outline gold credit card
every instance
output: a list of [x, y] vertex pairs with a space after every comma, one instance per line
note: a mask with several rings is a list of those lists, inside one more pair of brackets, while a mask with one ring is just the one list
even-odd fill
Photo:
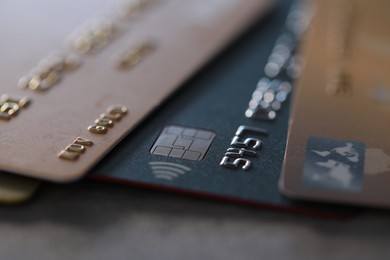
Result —
[[0, 32], [2, 36], [0, 44], [0, 66], [1, 70], [0, 87], [0, 124], [2, 130], [0, 152], [0, 169], [12, 172], [54, 181], [69, 181], [79, 178], [102, 157], [197, 69], [220, 50], [230, 40], [266, 11], [273, 1], [259, 0], [248, 1], [234, 0], [142, 0], [98, 1], [94, 0], [74, 1], [57, 0], [9, 1], [0, 2]]
[[390, 207], [390, 146], [390, 72], [390, 31], [388, 30], [390, 1], [384, 0], [367, 1], [363, 0], [318, 0], [317, 12], [313, 21], [303, 54], [306, 63], [295, 94], [283, 173], [280, 183], [282, 191], [289, 196], [297, 198], [384, 207]]
[[0, 172], [0, 204], [16, 204], [24, 202], [30, 198], [34, 194], [38, 187], [40, 183], [38, 180], [26, 177], [18, 176], [10, 174]]

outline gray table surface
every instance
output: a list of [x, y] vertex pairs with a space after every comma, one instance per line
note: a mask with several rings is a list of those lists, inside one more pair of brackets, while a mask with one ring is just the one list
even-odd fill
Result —
[[44, 184], [34, 198], [27, 204], [16, 206], [0, 206], [0, 259], [183, 259], [187, 260], [194, 259], [390, 259], [390, 216], [388, 212], [378, 211], [370, 211], [350, 221], [332, 221], [312, 218], [264, 209], [254, 208], [135, 188], [86, 180], [81, 182], [68, 185]]

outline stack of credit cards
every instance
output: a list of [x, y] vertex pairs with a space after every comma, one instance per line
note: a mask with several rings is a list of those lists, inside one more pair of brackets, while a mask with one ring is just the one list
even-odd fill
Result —
[[[390, 109], [390, 90], [385, 70], [388, 58], [385, 9], [390, 5], [385, 1], [376, 0], [369, 4], [365, 0], [319, 1], [301, 0], [281, 1], [253, 0], [125, 0], [68, 2], [60, 1], [37, 0], [33, 2], [3, 1], [0, 5], [0, 32], [8, 36], [2, 41], [0, 50], [2, 71], [0, 101], [0, 123], [3, 130], [0, 151], [0, 169], [7, 172], [0, 175], [0, 202], [9, 203], [24, 201], [37, 189], [40, 180], [63, 182], [75, 181], [86, 175], [96, 180], [134, 185], [326, 217], [343, 217], [355, 212], [352, 208], [336, 206], [322, 202], [335, 202], [361, 205], [390, 206], [386, 196], [386, 173], [390, 172], [390, 146], [386, 136], [389, 125], [386, 119]], [[242, 37], [226, 48], [238, 35]], [[290, 99], [293, 109], [290, 113]]]
[[298, 74], [302, 65], [302, 60], [296, 53], [298, 44], [311, 19], [310, 2], [304, 1], [285, 2], [269, 16], [261, 21], [237, 42], [223, 53], [219, 59], [208, 65], [171, 98], [155, 113], [126, 138], [100, 163], [92, 171], [91, 177], [99, 180], [159, 189], [181, 193], [251, 205], [273, 208], [326, 217], [334, 217], [349, 214], [350, 210], [311, 203], [305, 203], [291, 200], [283, 196], [278, 189], [278, 183], [283, 161], [289, 120], [289, 97], [293, 87], [292, 81]]

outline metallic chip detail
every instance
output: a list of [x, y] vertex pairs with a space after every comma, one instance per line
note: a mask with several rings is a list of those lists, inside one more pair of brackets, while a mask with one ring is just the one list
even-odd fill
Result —
[[150, 150], [151, 154], [182, 159], [195, 161], [199, 161], [203, 159], [205, 155], [212, 143], [216, 135], [214, 132], [206, 130], [194, 128], [178, 126], [175, 125], [165, 126], [164, 128], [155, 142], [153, 146]]

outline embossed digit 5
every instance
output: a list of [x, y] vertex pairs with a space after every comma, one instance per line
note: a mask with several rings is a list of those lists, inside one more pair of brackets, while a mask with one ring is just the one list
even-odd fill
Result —
[[229, 168], [238, 168], [241, 166], [242, 169], [247, 170], [249, 169], [251, 165], [251, 161], [247, 159], [243, 158], [231, 158], [227, 156], [224, 156], [220, 163], [221, 166]]
[[238, 136], [234, 136], [232, 140], [230, 145], [240, 148], [249, 148], [258, 149], [260, 148], [262, 144], [261, 140], [254, 138], [247, 138], [243, 140], [245, 141], [240, 141], [240, 137]]

